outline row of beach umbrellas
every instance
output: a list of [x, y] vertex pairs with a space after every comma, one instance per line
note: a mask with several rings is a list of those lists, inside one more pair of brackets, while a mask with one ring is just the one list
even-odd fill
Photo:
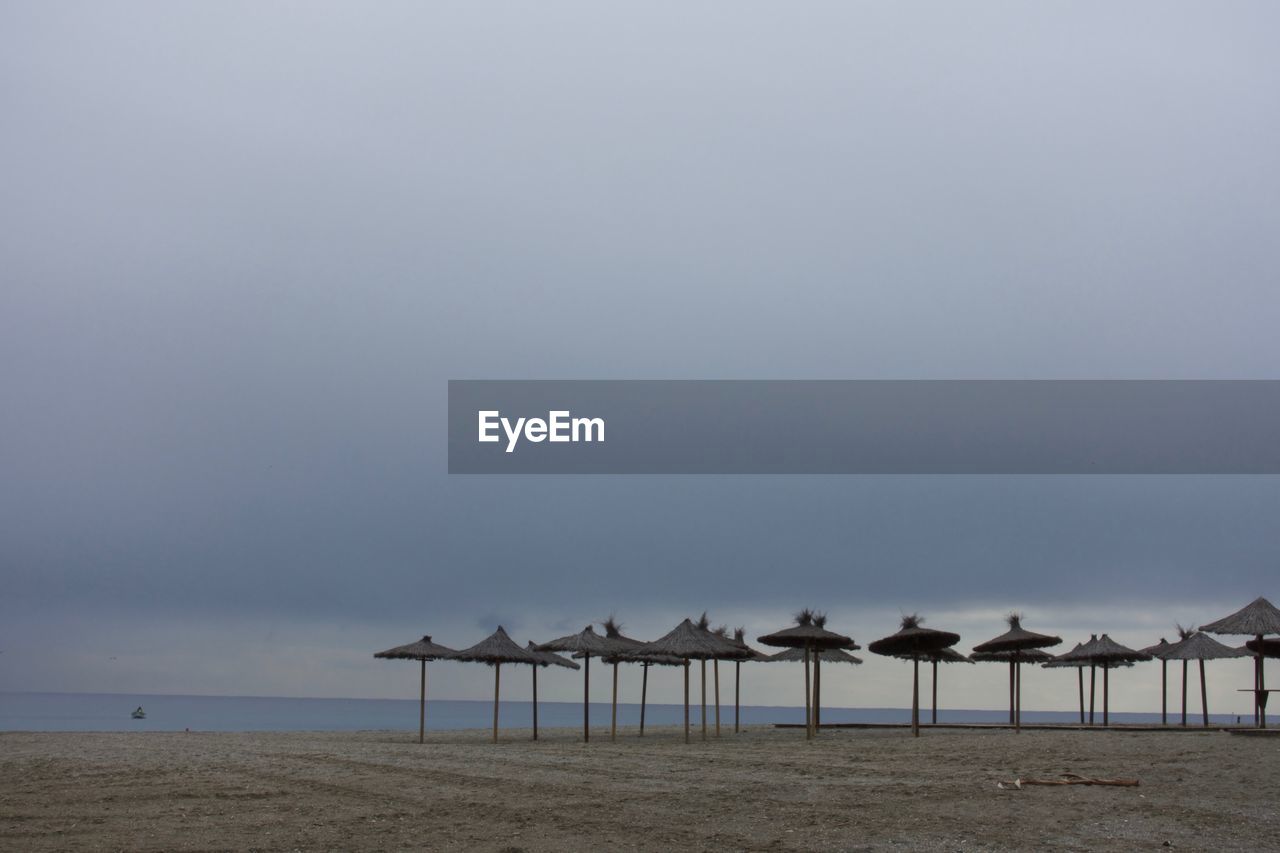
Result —
[[[807, 740], [816, 736], [821, 720], [821, 663], [861, 664], [862, 660], [849, 653], [862, 648], [850, 637], [827, 629], [825, 615], [806, 609], [797, 614], [793, 625], [756, 639], [762, 644], [783, 650], [770, 656], [749, 647], [740, 628], [731, 637], [726, 626], [712, 629], [705, 613], [696, 622], [687, 618], [666, 634], [650, 643], [625, 636], [612, 617], [603, 623], [603, 635], [589, 625], [579, 632], [542, 643], [517, 644], [500, 625], [490, 637], [460, 651], [433, 642], [430, 637], [374, 654], [377, 658], [414, 660], [420, 663], [419, 742], [425, 740], [426, 662], [444, 660], [488, 663], [494, 670], [493, 739], [497, 739], [502, 664], [530, 665], [533, 679], [533, 738], [537, 738], [537, 670], [557, 666], [583, 671], [583, 741], [590, 741], [590, 664], [593, 657], [611, 668], [612, 694], [610, 737], [617, 737], [618, 667], [625, 662], [642, 666], [640, 733], [643, 737], [649, 668], [655, 665], [683, 668], [685, 741], [691, 740], [690, 667], [695, 660], [699, 665], [702, 738], [708, 737], [707, 664], [711, 664], [714, 700], [714, 735], [720, 736], [720, 661], [734, 664], [734, 730], [740, 731], [740, 670], [742, 662], [800, 662], [804, 664], [805, 728]], [[1009, 720], [1016, 733], [1021, 729], [1021, 665], [1077, 669], [1081, 724], [1085, 724], [1084, 671], [1088, 667], [1090, 683], [1088, 721], [1092, 726], [1097, 670], [1102, 670], [1102, 724], [1109, 725], [1109, 671], [1151, 659], [1162, 661], [1162, 723], [1167, 723], [1167, 662], [1183, 661], [1182, 724], [1186, 725], [1187, 670], [1191, 660], [1199, 663], [1203, 722], [1209, 725], [1204, 661], [1249, 656], [1255, 659], [1254, 687], [1244, 690], [1253, 694], [1256, 725], [1265, 728], [1267, 695], [1262, 658], [1280, 656], [1280, 640], [1267, 639], [1268, 635], [1280, 635], [1280, 611], [1261, 597], [1240, 610], [1195, 631], [1179, 628], [1180, 639], [1139, 650], [1127, 648], [1103, 633], [1056, 657], [1043, 650], [1063, 643], [1060, 637], [1025, 630], [1019, 613], [1008, 616], [1008, 631], [975, 647], [969, 657], [954, 650], [959, 634], [925, 627], [919, 615], [904, 616], [897, 632], [867, 645], [870, 652], [912, 662], [912, 734], [920, 735], [920, 662], [933, 666], [932, 721], [937, 722], [938, 663], [1005, 663], [1009, 668]], [[1253, 635], [1244, 648], [1232, 648], [1207, 635]]]

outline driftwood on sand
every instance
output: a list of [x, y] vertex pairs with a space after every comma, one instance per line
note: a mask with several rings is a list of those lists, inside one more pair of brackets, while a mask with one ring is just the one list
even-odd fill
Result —
[[1086, 777], [1072, 773], [1065, 773], [1054, 779], [1019, 778], [1006, 782], [998, 782], [997, 787], [1001, 789], [1020, 789], [1026, 786], [1054, 786], [1077, 785], [1095, 786], [1138, 787], [1140, 784], [1138, 779], [1098, 779]]

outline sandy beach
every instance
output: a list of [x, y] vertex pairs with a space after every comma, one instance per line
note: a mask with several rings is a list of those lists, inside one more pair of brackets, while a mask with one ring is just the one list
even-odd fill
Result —
[[[421, 746], [407, 733], [6, 733], [0, 736], [0, 848], [15, 850], [466, 849], [498, 851], [588, 849], [696, 850], [1025, 849], [1280, 849], [1280, 739], [1234, 736], [1219, 732], [927, 731], [916, 741], [900, 730], [828, 730], [810, 745], [799, 732], [761, 728], [686, 747], [674, 728], [581, 744], [572, 730], [546, 732], [536, 744], [515, 729], [494, 746], [483, 732], [437, 733]], [[1049, 778], [1068, 771], [1096, 778], [1137, 777], [1140, 787], [1039, 787], [1000, 791], [996, 782], [1021, 777]]]

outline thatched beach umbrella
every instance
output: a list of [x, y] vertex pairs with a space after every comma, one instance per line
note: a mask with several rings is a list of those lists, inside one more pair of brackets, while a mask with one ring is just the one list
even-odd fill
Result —
[[[1152, 660], [1152, 655], [1120, 645], [1112, 640], [1106, 633], [1099, 638], [1095, 636], [1087, 643], [1061, 657], [1060, 659], [1079, 659], [1084, 661], [1086, 665], [1103, 668], [1103, 726], [1109, 725], [1109, 670], [1119, 665], [1131, 664], [1135, 662]], [[1091, 683], [1091, 723], [1092, 721], [1092, 681]]]
[[471, 647], [456, 652], [450, 659], [461, 661], [480, 662], [493, 666], [494, 672], [493, 742], [497, 743], [498, 735], [500, 678], [500, 667], [502, 663], [514, 663], [529, 664], [534, 666], [545, 665], [534, 653], [517, 645], [500, 625], [493, 634]]
[[611, 741], [616, 741], [618, 692], [618, 665], [625, 660], [621, 655], [634, 651], [644, 645], [643, 641], [632, 639], [621, 634], [621, 628], [612, 615], [601, 624], [606, 633], [605, 639], [615, 650], [612, 656], [606, 658], [606, 662], [612, 665]]
[[955, 645], [960, 639], [958, 634], [921, 627], [923, 619], [915, 614], [902, 617], [900, 630], [894, 634], [871, 643], [867, 647], [875, 654], [911, 659], [913, 664], [912, 735], [919, 737], [919, 687], [918, 665], [921, 657]]
[[1145, 653], [1150, 655], [1161, 662], [1162, 703], [1161, 719], [1162, 725], [1167, 725], [1167, 660], [1164, 655], [1174, 645], [1169, 643], [1162, 637], [1157, 644], [1140, 649]]
[[643, 645], [633, 653], [647, 656], [672, 657], [682, 660], [684, 672], [684, 722], [686, 744], [690, 739], [689, 708], [689, 661], [695, 659], [703, 661], [710, 659], [737, 659], [744, 655], [732, 642], [695, 626], [693, 622], [686, 618], [670, 632], [658, 639]]
[[[1260, 645], [1265, 635], [1280, 634], [1280, 611], [1265, 598], [1259, 597], [1242, 609], [1228, 616], [1200, 627], [1201, 631], [1218, 634], [1233, 635], [1253, 635]], [[1268, 693], [1265, 686], [1264, 655], [1255, 653], [1255, 677], [1254, 694], [1255, 722], [1261, 728], [1266, 728], [1266, 708]]]
[[760, 643], [776, 647], [799, 648], [805, 650], [805, 694], [806, 738], [812, 738], [816, 733], [816, 722], [813, 715], [809, 664], [811, 651], [834, 648], [848, 648], [856, 645], [851, 638], [825, 629], [826, 616], [806, 608], [796, 614], [794, 626], [757, 638]]
[[1229, 647], [1200, 632], [1193, 632], [1179, 627], [1179, 631], [1184, 637], [1165, 651], [1165, 660], [1181, 660], [1183, 664], [1182, 683], [1182, 727], [1187, 726], [1187, 664], [1193, 660], [1198, 661], [1201, 686], [1202, 712], [1203, 726], [1208, 728], [1207, 695], [1205, 660], [1245, 657], [1249, 656], [1249, 652], [1241, 649]]
[[769, 656], [749, 647], [745, 640], [745, 628], [741, 627], [735, 629], [731, 642], [744, 653], [751, 656], [734, 660], [735, 666], [735, 733], [740, 733], [740, 679], [741, 663], [745, 661], [759, 661], [768, 660]]
[[1013, 613], [1007, 617], [1008, 631], [997, 637], [973, 647], [974, 653], [1009, 653], [1010, 681], [1015, 700], [1011, 708], [1015, 733], [1020, 733], [1020, 666], [1024, 659], [1022, 654], [1029, 649], [1041, 649], [1058, 645], [1063, 641], [1060, 637], [1035, 633], [1021, 627], [1021, 614]]
[[538, 664], [531, 667], [532, 675], [532, 716], [533, 740], [538, 740], [538, 669], [552, 665], [559, 666], [576, 670], [580, 668], [578, 664], [553, 653], [538, 651], [536, 645], [531, 641], [526, 644], [525, 650], [531, 653], [537, 659]]
[[420, 661], [420, 719], [419, 742], [424, 743], [425, 727], [426, 678], [426, 662], [430, 660], [447, 659], [455, 655], [455, 650], [433, 643], [430, 635], [424, 635], [421, 640], [375, 653], [373, 657], [383, 659], [407, 659]]
[[617, 647], [606, 638], [599, 636], [589, 624], [582, 632], [570, 635], [537, 645], [537, 651], [574, 653], [583, 660], [584, 684], [584, 742], [589, 742], [589, 662], [591, 657], [602, 657], [617, 651]]

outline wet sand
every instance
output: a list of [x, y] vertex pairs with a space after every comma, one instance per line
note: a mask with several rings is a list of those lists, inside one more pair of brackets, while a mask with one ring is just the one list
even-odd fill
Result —
[[[835, 730], [808, 745], [801, 732], [758, 727], [739, 735], [686, 746], [675, 728], [650, 731], [642, 740], [629, 730], [613, 744], [604, 731], [584, 746], [575, 730], [548, 731], [534, 744], [526, 731], [510, 730], [496, 746], [483, 731], [438, 733], [419, 746], [415, 733], [0, 733], [0, 850], [456, 849], [496, 851], [618, 849], [665, 850], [1059, 849], [1116, 850], [1280, 850], [1280, 738], [1232, 736], [1222, 732], [926, 731], [916, 740], [901, 730]], [[1020, 776], [1047, 778], [1063, 773], [1140, 779], [1140, 787], [1040, 787], [1001, 791], [995, 783]]]

